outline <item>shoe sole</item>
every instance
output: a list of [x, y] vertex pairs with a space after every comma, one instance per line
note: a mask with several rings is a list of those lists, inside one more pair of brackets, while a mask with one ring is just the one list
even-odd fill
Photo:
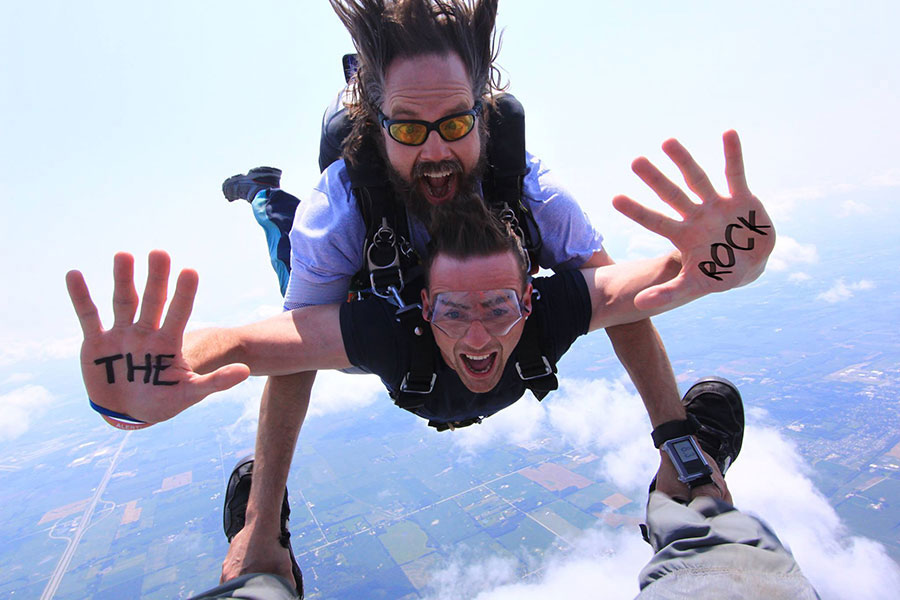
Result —
[[684, 396], [682, 401], [687, 413], [696, 417], [702, 429], [696, 434], [700, 445], [705, 452], [715, 459], [723, 475], [734, 462], [741, 451], [744, 428], [744, 413], [741, 395], [736, 386], [728, 380], [720, 377], [706, 377], [695, 383]]
[[237, 174], [230, 177], [225, 180], [222, 185], [222, 190], [223, 194], [229, 202], [241, 199], [247, 200], [237, 188], [239, 180], [248, 180], [256, 184], [262, 184], [271, 187], [279, 187], [282, 173], [281, 169], [269, 167], [257, 167], [249, 170], [247, 174]]

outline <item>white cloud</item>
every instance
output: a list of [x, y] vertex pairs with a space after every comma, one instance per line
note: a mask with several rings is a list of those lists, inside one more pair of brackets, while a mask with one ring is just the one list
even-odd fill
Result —
[[47, 389], [36, 385], [27, 385], [11, 392], [0, 396], [0, 441], [6, 441], [18, 438], [29, 430], [33, 419], [39, 418], [53, 401], [53, 397]]
[[808, 468], [792, 445], [773, 428], [748, 428], [741, 456], [728, 476], [729, 485], [735, 498], [736, 505], [744, 511], [760, 515], [771, 526], [782, 541], [788, 544], [805, 574], [824, 598], [864, 598], [873, 599], [894, 597], [894, 592], [900, 585], [900, 570], [881, 544], [865, 538], [848, 536], [846, 528], [834, 510], [806, 476]]
[[[792, 551], [803, 571], [824, 599], [888, 599], [900, 585], [900, 570], [881, 544], [866, 538], [849, 536], [839, 517], [807, 476], [808, 469], [794, 447], [775, 429], [758, 424], [769, 422], [765, 410], [747, 409], [749, 422], [740, 456], [727, 478], [738, 509], [761, 516]], [[639, 398], [627, 390], [622, 381], [562, 379], [560, 390], [540, 404], [527, 398], [476, 427], [461, 431], [457, 444], [485, 451], [492, 441], [503, 443], [518, 425], [530, 424], [531, 443], [560, 438], [598, 454], [603, 474], [627, 493], [641, 493], [656, 468], [656, 453], [649, 444], [649, 425]], [[637, 576], [650, 557], [650, 549], [632, 528], [613, 531], [598, 529], [587, 531], [570, 553], [546, 556], [538, 574], [526, 582], [517, 581], [511, 571], [513, 563], [497, 562], [496, 570], [486, 569], [482, 557], [456, 556], [448, 566], [435, 573], [430, 598], [437, 600], [463, 597], [481, 600], [522, 600], [556, 598], [595, 598], [601, 589], [605, 598], [633, 598], [637, 593]], [[528, 443], [520, 435], [518, 443]]]
[[900, 169], [895, 168], [874, 176], [868, 181], [866, 186], [870, 188], [883, 188], [900, 187]]
[[[824, 184], [783, 190], [769, 195], [763, 200], [769, 213], [776, 222], [791, 219], [797, 208], [802, 208], [813, 200], [820, 206], [822, 201], [829, 202], [832, 197], [851, 193], [857, 191], [877, 190], [900, 187], [900, 169], [892, 169], [872, 176], [865, 180], [859, 180], [853, 183], [840, 183]], [[853, 214], [871, 214], [871, 207], [855, 200], [850, 199], [841, 202], [838, 212], [839, 216], [847, 216]]]
[[35, 374], [22, 372], [20, 373], [13, 373], [7, 376], [7, 378], [1, 383], [4, 385], [16, 385], [31, 381], [35, 378]]
[[835, 303], [845, 301], [854, 298], [855, 292], [873, 290], [875, 286], [871, 280], [861, 280], [855, 283], [846, 284], [842, 277], [828, 290], [818, 295], [816, 299], [831, 303]]
[[838, 214], [839, 217], [845, 217], [855, 215], [866, 215], [871, 214], [872, 210], [870, 206], [864, 203], [850, 199], [842, 202], [839, 209]]
[[37, 360], [41, 361], [59, 359], [76, 358], [79, 353], [82, 339], [78, 337], [39, 341], [15, 339], [0, 339], [0, 366], [6, 366], [20, 362]]
[[813, 278], [810, 275], [804, 272], [795, 272], [788, 276], [788, 281], [795, 283], [801, 283], [809, 281]]
[[352, 375], [334, 371], [321, 371], [317, 375], [310, 402], [308, 416], [316, 417], [334, 413], [353, 411], [369, 406], [379, 399], [390, 403], [385, 387], [379, 378], [374, 375]]
[[803, 244], [792, 238], [783, 234], [778, 236], [774, 250], [767, 263], [767, 270], [774, 271], [784, 271], [794, 267], [799, 264], [816, 264], [819, 258], [816, 246], [813, 244]]
[[[372, 375], [352, 375], [334, 371], [321, 371], [317, 374], [310, 401], [307, 418], [314, 418], [334, 413], [358, 410], [370, 405], [379, 400], [389, 402], [387, 393], [379, 377]], [[228, 428], [229, 435], [238, 437], [255, 434], [258, 423], [260, 402], [266, 377], [255, 377], [233, 389], [218, 394], [205, 401], [232, 401], [237, 399], [243, 403], [243, 412], [235, 423]]]

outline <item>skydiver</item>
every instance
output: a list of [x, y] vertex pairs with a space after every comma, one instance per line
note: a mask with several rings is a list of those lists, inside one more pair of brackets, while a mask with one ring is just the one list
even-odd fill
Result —
[[[410, 245], [424, 258], [432, 207], [443, 204], [463, 191], [485, 187], [486, 114], [500, 85], [493, 62], [497, 0], [449, 0], [439, 4], [429, 0], [331, 0], [332, 6], [349, 31], [359, 57], [359, 68], [349, 101], [353, 128], [343, 157], [326, 169], [312, 194], [300, 205], [290, 241], [290, 282], [286, 286], [285, 309], [339, 302], [347, 298], [350, 280], [362, 267], [366, 226], [350, 188], [349, 165], [371, 167], [370, 149], [386, 167], [394, 195], [409, 211]], [[277, 545], [278, 498], [287, 478], [295, 443], [307, 409], [314, 371], [270, 378], [263, 393], [256, 450], [257, 484], [250, 502], [248, 526], [231, 545], [223, 573], [229, 578], [247, 570], [277, 572], [289, 577], [287, 553]], [[613, 263], [596, 232], [569, 193], [556, 183], [550, 170], [537, 158], [529, 153], [521, 200], [532, 212], [544, 246], [536, 262], [542, 267], [555, 270], [596, 267]], [[613, 348], [635, 385], [654, 425], [685, 418], [671, 366], [660, 338], [649, 319], [607, 328]], [[693, 203], [644, 158], [632, 164], [636, 173], [660, 194], [673, 198], [678, 213], [693, 211]], [[708, 180], [682, 147], [671, 139], [663, 148], [680, 165], [690, 188], [705, 200], [717, 197]], [[724, 260], [701, 260], [714, 278], [731, 276], [717, 274], [717, 264], [730, 264], [729, 246], [722, 246]], [[620, 196], [615, 206], [630, 216], [638, 216], [639, 206]], [[558, 118], [567, 124], [592, 115], [588, 106]], [[645, 303], [665, 304], [664, 287], [642, 296]], [[683, 260], [675, 254], [660, 259], [660, 270]], [[270, 199], [251, 195], [257, 208], [271, 208]], [[726, 135], [726, 151], [738, 147], [735, 134]], [[284, 263], [285, 242], [273, 237]], [[658, 215], [641, 214], [646, 224], [659, 219]], [[417, 137], [423, 123], [430, 126], [422, 140]], [[270, 544], [248, 544], [251, 537]], [[232, 180], [237, 188], [249, 180]], [[729, 169], [737, 168], [740, 161], [730, 161]], [[267, 215], [260, 215], [268, 227]]]
[[[429, 217], [430, 207], [445, 201], [467, 187], [478, 187], [486, 142], [484, 120], [480, 114], [471, 133], [449, 142], [433, 130], [420, 146], [405, 145], [381, 125], [385, 119], [413, 119], [434, 123], [487, 102], [500, 85], [493, 64], [497, 0], [452, 0], [440, 4], [446, 12], [438, 16], [431, 11], [437, 4], [428, 0], [330, 0], [350, 34], [360, 59], [355, 98], [351, 99], [354, 129], [345, 156], [352, 163], [366, 146], [374, 145], [381, 160], [389, 167], [391, 182], [410, 211], [411, 243], [424, 254], [427, 235], [422, 226]], [[338, 161], [323, 173], [321, 181], [300, 206], [291, 241], [291, 274], [284, 305], [286, 309], [343, 301], [348, 295], [350, 279], [361, 267], [365, 227], [348, 186], [347, 161]], [[248, 526], [232, 546], [223, 572], [230, 578], [246, 570], [271, 570], [288, 576], [286, 552], [273, 543], [249, 547], [244, 538], [273, 540], [277, 531], [278, 493], [286, 482], [295, 443], [307, 409], [314, 372], [269, 378], [263, 394], [256, 451], [257, 485], [254, 489]], [[602, 245], [602, 239], [569, 194], [553, 180], [552, 173], [531, 154], [522, 199], [531, 203], [544, 242], [540, 267], [558, 269], [601, 266], [612, 262]], [[608, 329], [613, 347], [638, 389], [653, 423], [684, 418], [672, 370], [661, 341], [649, 320]], [[257, 526], [264, 535], [254, 536]]]
[[[764, 239], [732, 266], [734, 279], [715, 281], [704, 277], [697, 266], [737, 215], [750, 211], [765, 216], [761, 203], [752, 196], [707, 201], [679, 221], [669, 220], [670, 233], [685, 266], [651, 260], [560, 273], [528, 280], [527, 259], [516, 232], [489, 212], [477, 196], [470, 195], [451, 206], [436, 208], [432, 228], [432, 255], [426, 266], [421, 304], [400, 308], [377, 296], [356, 302], [304, 307], [247, 326], [198, 330], [183, 337], [197, 285], [197, 272], [182, 270], [165, 322], [160, 328], [169, 271], [169, 256], [160, 250], [151, 253], [140, 318], [134, 323], [138, 305], [133, 279], [133, 259], [127, 254], [115, 255], [114, 327], [105, 332], [80, 272], [67, 273], [67, 286], [85, 335], [81, 356], [82, 370], [89, 397], [95, 407], [150, 424], [170, 418], [214, 391], [228, 388], [250, 375], [281, 375], [317, 369], [343, 369], [353, 366], [380, 376], [393, 397], [401, 389], [414, 361], [419, 338], [436, 347], [431, 389], [412, 394], [421, 402], [412, 412], [447, 425], [475, 416], [485, 417], [518, 400], [528, 387], [518, 363], [529, 331], [552, 366], [579, 335], [610, 325], [625, 323], [680, 306], [709, 293], [748, 283], [760, 275], [772, 246]], [[665, 304], [645, 311], [638, 307], [640, 295], [656, 286], [671, 284]], [[415, 317], [408, 332], [404, 314]]]

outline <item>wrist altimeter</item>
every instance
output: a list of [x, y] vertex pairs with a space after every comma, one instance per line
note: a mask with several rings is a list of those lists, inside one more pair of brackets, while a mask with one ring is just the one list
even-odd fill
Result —
[[714, 483], [711, 476], [713, 471], [703, 454], [695, 439], [690, 435], [684, 435], [663, 442], [661, 447], [669, 456], [678, 474], [678, 479], [693, 489], [699, 486]]

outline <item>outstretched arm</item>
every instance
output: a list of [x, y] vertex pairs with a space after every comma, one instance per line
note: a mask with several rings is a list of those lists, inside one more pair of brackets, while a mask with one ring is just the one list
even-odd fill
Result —
[[[82, 374], [90, 400], [103, 409], [147, 423], [154, 423], [169, 419], [212, 393], [229, 388], [246, 379], [252, 370], [254, 374], [292, 373], [318, 368], [343, 368], [349, 366], [341, 338], [337, 306], [319, 307], [314, 311], [303, 309], [255, 324], [232, 329], [212, 329], [192, 335], [189, 343], [184, 344], [184, 330], [191, 312], [198, 281], [196, 271], [182, 270], [164, 322], [160, 325], [166, 300], [170, 263], [169, 255], [162, 251], [152, 251], [149, 257], [148, 279], [138, 320], [134, 320], [139, 304], [133, 280], [133, 257], [125, 253], [116, 254], [114, 262], [115, 285], [113, 299], [115, 320], [112, 328], [104, 330], [81, 272], [71, 271], [66, 275], [67, 287], [84, 333], [81, 355]], [[121, 421], [104, 417], [112, 424], [119, 426]]]

